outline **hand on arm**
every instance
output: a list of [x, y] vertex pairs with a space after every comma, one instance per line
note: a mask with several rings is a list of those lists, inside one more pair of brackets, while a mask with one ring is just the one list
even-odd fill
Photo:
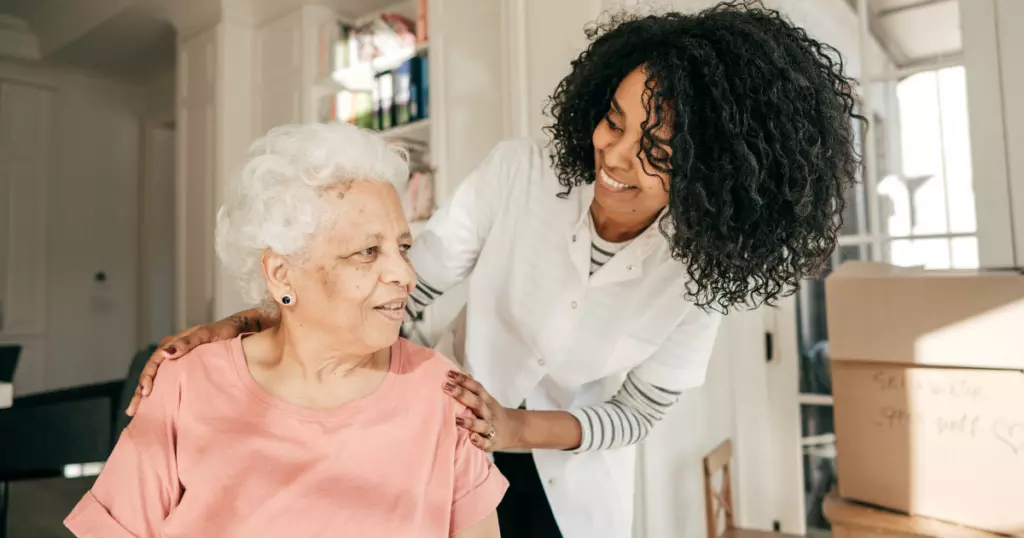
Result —
[[134, 416], [143, 397], [150, 394], [157, 371], [164, 360], [176, 360], [198, 346], [207, 343], [230, 339], [247, 332], [259, 332], [277, 325], [278, 318], [261, 314], [259, 310], [251, 309], [238, 313], [216, 322], [192, 327], [180, 333], [162, 339], [157, 349], [150, 357], [140, 375], [139, 383], [126, 411], [127, 415]]
[[487, 452], [508, 449], [544, 449], [586, 451], [619, 448], [641, 442], [677, 402], [682, 391], [702, 384], [721, 317], [694, 308], [680, 323], [657, 351], [630, 372], [623, 386], [613, 398], [606, 402], [569, 411], [536, 411], [505, 408], [490, 395], [482, 385], [467, 374], [452, 371], [444, 390], [472, 410], [475, 418], [461, 420], [459, 425], [471, 432], [471, 442]]
[[474, 418], [458, 418], [457, 424], [470, 432], [470, 440], [475, 446], [489, 452], [511, 449], [555, 449], [559, 450], [574, 449], [580, 445], [582, 433], [580, 423], [572, 414], [566, 411], [535, 411], [506, 408], [494, 399], [479, 382], [463, 372], [452, 371], [449, 375], [450, 380], [444, 387], [445, 391], [472, 411]]

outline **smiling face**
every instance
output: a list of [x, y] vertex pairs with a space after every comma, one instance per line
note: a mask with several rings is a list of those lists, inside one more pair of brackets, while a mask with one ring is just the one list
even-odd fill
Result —
[[[646, 75], [641, 67], [634, 70], [621, 82], [614, 95], [606, 115], [594, 130], [592, 138], [595, 154], [595, 209], [613, 218], [617, 215], [622, 218], [650, 221], [668, 204], [669, 175], [656, 170], [641, 152], [641, 139], [644, 123], [647, 119], [647, 106], [650, 96], [646, 89]], [[672, 135], [670, 122], [665, 121], [654, 134], [659, 143], [656, 150], [672, 154], [668, 143]]]
[[326, 331], [333, 335], [340, 335], [352, 345], [352, 350], [369, 353], [391, 345], [397, 338], [405, 313], [405, 301], [415, 282], [415, 274], [406, 256], [413, 240], [398, 195], [391, 184], [367, 181], [353, 181], [323, 191], [320, 202], [326, 205], [320, 209], [329, 217], [321, 223], [302, 257], [293, 263], [271, 254], [284, 263], [276, 264], [265, 258], [271, 290], [278, 299], [287, 292], [295, 296], [295, 304], [283, 307], [283, 315], [292, 316], [299, 326]]

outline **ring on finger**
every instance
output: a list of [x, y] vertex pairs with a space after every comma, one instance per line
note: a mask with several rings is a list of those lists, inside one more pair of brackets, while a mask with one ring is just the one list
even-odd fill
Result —
[[496, 431], [493, 426], [490, 426], [489, 431], [486, 433], [481, 436], [489, 440], [493, 439], [496, 434]]

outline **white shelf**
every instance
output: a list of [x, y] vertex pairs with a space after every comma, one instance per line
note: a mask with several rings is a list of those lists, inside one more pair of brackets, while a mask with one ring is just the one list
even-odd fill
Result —
[[428, 44], [424, 43], [387, 55], [376, 58], [369, 62], [365, 62], [351, 67], [335, 71], [316, 85], [319, 90], [334, 93], [347, 89], [354, 91], [370, 91], [372, 87], [374, 78], [378, 74], [399, 67], [402, 63], [427, 50]]
[[380, 132], [381, 136], [387, 139], [396, 139], [400, 138], [414, 140], [425, 143], [429, 143], [430, 135], [430, 119], [428, 118], [388, 129]]

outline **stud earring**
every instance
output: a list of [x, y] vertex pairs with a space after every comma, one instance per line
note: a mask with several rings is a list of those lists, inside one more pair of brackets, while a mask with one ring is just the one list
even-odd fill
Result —
[[285, 305], [291, 305], [293, 301], [293, 297], [290, 295], [285, 294], [287, 295], [283, 295], [281, 299], [281, 303]]

